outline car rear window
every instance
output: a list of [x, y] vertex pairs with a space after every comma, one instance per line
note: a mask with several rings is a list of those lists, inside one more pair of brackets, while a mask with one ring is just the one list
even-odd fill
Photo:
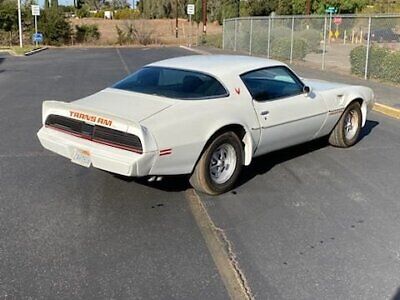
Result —
[[112, 86], [113, 88], [141, 93], [167, 97], [177, 99], [204, 99], [224, 97], [228, 95], [228, 93], [221, 83], [213, 77], [199, 72], [193, 71], [159, 67], [145, 67]]

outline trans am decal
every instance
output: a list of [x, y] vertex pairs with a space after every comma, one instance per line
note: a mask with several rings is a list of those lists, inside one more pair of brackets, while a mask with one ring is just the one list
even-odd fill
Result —
[[95, 123], [101, 124], [102, 125], [111, 126], [112, 124], [112, 120], [111, 120], [93, 115], [91, 115], [84, 113], [73, 111], [69, 111], [70, 115], [70, 117], [80, 119], [85, 121], [89, 121]]

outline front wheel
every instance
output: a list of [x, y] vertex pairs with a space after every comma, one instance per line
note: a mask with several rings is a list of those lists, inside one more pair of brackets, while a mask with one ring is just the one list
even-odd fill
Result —
[[197, 190], [212, 195], [217, 195], [229, 191], [235, 183], [241, 171], [243, 163], [243, 146], [240, 140], [236, 134], [232, 132], [226, 132], [214, 139], [207, 147], [201, 156], [190, 179], [190, 184]]
[[361, 131], [362, 115], [360, 105], [358, 102], [352, 102], [346, 109], [340, 119], [331, 133], [329, 137], [329, 143], [334, 146], [338, 147], [345, 148], [352, 146], [357, 142]]

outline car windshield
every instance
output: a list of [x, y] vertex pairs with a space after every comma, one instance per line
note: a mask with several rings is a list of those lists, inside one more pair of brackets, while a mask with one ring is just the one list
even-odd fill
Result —
[[199, 72], [159, 67], [145, 67], [112, 86], [112, 88], [141, 93], [167, 97], [177, 99], [204, 99], [224, 97], [228, 95], [227, 91], [218, 80], [208, 75]]

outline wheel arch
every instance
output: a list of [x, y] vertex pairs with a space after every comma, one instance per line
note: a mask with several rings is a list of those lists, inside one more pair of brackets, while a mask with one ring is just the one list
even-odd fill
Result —
[[199, 155], [193, 168], [195, 167], [204, 152], [213, 140], [220, 135], [226, 132], [230, 131], [235, 133], [239, 138], [241, 140], [244, 151], [243, 152], [244, 154], [243, 161], [246, 166], [250, 164], [253, 156], [253, 143], [250, 131], [244, 126], [240, 124], [236, 123], [232, 123], [225, 125], [216, 130], [214, 130], [212, 134], [208, 137], [207, 141], [204, 145], [202, 150]]

